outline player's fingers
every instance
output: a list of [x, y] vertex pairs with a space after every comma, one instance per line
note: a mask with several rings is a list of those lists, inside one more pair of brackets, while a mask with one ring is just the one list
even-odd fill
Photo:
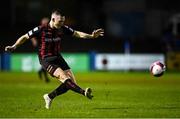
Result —
[[13, 51], [13, 48], [11, 46], [7, 46], [5, 49], [5, 51], [8, 51], [6, 52], [11, 51], [9, 52]]
[[104, 30], [100, 28], [101, 29], [97, 29], [96, 32], [104, 32]]
[[104, 30], [103, 32], [100, 32], [100, 34], [104, 34]]
[[104, 32], [104, 29], [100, 29], [100, 32]]
[[101, 28], [98, 28], [100, 29], [96, 29], [99, 30], [105, 30]]
[[5, 49], [5, 51], [8, 51], [9, 47], [10, 46], [6, 46]]
[[104, 34], [100, 34], [100, 36], [104, 36]]

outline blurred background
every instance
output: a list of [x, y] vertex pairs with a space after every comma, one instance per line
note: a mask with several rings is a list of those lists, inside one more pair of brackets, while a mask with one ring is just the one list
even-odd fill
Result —
[[[105, 31], [105, 36], [94, 40], [81, 40], [70, 37], [64, 37], [61, 48], [64, 55], [74, 70], [80, 71], [99, 70], [147, 70], [152, 62], [159, 60], [167, 64], [167, 69], [176, 71], [180, 69], [180, 55], [178, 52], [180, 48], [180, 42], [179, 38], [180, 28], [180, 6], [179, 8], [180, 1], [174, 1], [166, 0], [162, 1], [152, 0], [50, 0], [6, 0], [0, 6], [1, 19], [0, 20], [0, 36], [1, 70], [28, 71], [38, 70], [37, 66], [38, 62], [35, 48], [33, 47], [31, 42], [27, 42], [16, 50], [13, 54], [4, 53], [4, 47], [7, 45], [12, 45], [19, 37], [35, 27], [38, 26], [42, 17], [50, 17], [52, 9], [59, 8], [66, 17], [66, 24], [73, 28], [73, 29], [90, 33], [97, 28], [103, 28]], [[76, 63], [81, 61], [85, 63], [82, 66]], [[23, 69], [23, 67], [31, 67], [27, 68]]]
[[[37, 117], [52, 118], [120, 118], [180, 118], [180, 72], [180, 0], [89, 0], [3, 0], [0, 5], [0, 118], [22, 118], [26, 117], [31, 118]], [[14, 44], [19, 37], [40, 24], [42, 17], [50, 17], [51, 11], [58, 7], [66, 17], [65, 24], [76, 30], [82, 31], [90, 34], [94, 29], [101, 28], [105, 30], [105, 36], [95, 39], [78, 39], [66, 36], [62, 39], [61, 52], [63, 56], [70, 66], [75, 75], [78, 83], [82, 88], [89, 87], [93, 89], [94, 99], [90, 101], [77, 95], [70, 91], [66, 94], [58, 97], [59, 99], [53, 101], [52, 109], [48, 111], [44, 109], [44, 100], [41, 100], [43, 95], [58, 86], [57, 80], [45, 74], [41, 76], [41, 67], [39, 63], [37, 52], [37, 47], [34, 47], [31, 41], [26, 42], [12, 53], [4, 52], [5, 46]], [[162, 61], [166, 66], [166, 71], [162, 77], [153, 77], [150, 73], [149, 69], [151, 64], [156, 61]], [[45, 84], [50, 81], [49, 85]]]

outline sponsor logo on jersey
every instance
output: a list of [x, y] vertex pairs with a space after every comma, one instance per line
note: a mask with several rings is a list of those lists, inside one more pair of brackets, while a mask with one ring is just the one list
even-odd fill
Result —
[[45, 38], [46, 43], [47, 42], [50, 42], [55, 41], [56, 42], [61, 40], [62, 39], [58, 37], [56, 38]]

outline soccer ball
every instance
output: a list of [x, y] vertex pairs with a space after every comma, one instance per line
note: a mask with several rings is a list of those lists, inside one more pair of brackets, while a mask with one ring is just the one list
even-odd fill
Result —
[[150, 71], [153, 76], [158, 77], [162, 76], [164, 74], [166, 66], [165, 68], [165, 66], [162, 62], [158, 61], [154, 62], [153, 62], [150, 67]]

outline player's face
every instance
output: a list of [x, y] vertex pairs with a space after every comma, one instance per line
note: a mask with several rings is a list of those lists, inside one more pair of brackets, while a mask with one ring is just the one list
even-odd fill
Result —
[[55, 18], [54, 23], [55, 27], [58, 28], [59, 28], [64, 25], [65, 20], [65, 16], [61, 16], [59, 15]]

